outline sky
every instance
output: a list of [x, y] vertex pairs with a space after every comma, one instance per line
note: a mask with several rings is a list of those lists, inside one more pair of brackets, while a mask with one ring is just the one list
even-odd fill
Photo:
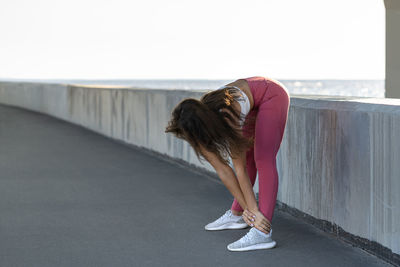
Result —
[[385, 79], [385, 10], [383, 0], [337, 0], [333, 1], [309, 0], [200, 0], [140, 0], [107, 0], [0, 0], [0, 78], [77, 79], [231, 79], [259, 75], [282, 79]]

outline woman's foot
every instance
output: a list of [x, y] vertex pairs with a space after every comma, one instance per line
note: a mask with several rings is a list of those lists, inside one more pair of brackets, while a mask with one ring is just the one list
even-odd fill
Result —
[[227, 249], [231, 251], [243, 251], [263, 249], [268, 249], [272, 248], [276, 246], [276, 241], [272, 240], [272, 229], [270, 229], [270, 231], [268, 235], [260, 231], [256, 228], [252, 227], [247, 234], [240, 239], [232, 243], [227, 246]]
[[206, 225], [205, 228], [207, 230], [211, 230], [211, 231], [215, 230], [234, 229], [243, 229], [248, 227], [247, 223], [243, 220], [242, 216], [237, 216], [233, 214], [231, 209], [228, 209], [222, 216], [216, 220]]

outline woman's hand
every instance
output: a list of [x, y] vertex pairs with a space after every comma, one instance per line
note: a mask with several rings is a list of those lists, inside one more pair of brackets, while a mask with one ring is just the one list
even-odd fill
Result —
[[247, 208], [243, 212], [242, 216], [245, 221], [248, 225], [256, 227], [259, 230], [265, 233], [265, 234], [269, 234], [271, 228], [271, 224], [267, 218], [258, 210], [254, 212], [250, 212]]
[[254, 214], [248, 211], [248, 209], [244, 209], [242, 216], [242, 217], [246, 223], [250, 226], [254, 226], [255, 216]]

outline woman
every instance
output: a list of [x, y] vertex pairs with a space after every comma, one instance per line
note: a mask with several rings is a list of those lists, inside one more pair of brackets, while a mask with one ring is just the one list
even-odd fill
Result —
[[[271, 225], [278, 189], [278, 174], [276, 166], [276, 156], [282, 140], [287, 119], [290, 102], [290, 98], [287, 89], [279, 82], [269, 78], [257, 76], [239, 79], [202, 96], [200, 100], [189, 98], [183, 100], [174, 108], [171, 119], [165, 131], [173, 133], [177, 137], [189, 142], [201, 162], [201, 157], [207, 160], [213, 167], [224, 184], [234, 197], [231, 207], [221, 217], [205, 226], [205, 230], [241, 229], [252, 226], [246, 235], [226, 247], [231, 251], [242, 251], [272, 248], [277, 244], [272, 238], [272, 229]], [[259, 178], [259, 203], [258, 207], [254, 194], [253, 186], [256, 179], [257, 170]], [[232, 160], [235, 171], [229, 166], [229, 156]]]

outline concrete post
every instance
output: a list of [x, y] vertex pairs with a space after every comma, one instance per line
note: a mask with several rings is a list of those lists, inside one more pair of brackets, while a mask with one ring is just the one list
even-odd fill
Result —
[[400, 98], [400, 0], [384, 0], [386, 11], [386, 65], [385, 98]]

